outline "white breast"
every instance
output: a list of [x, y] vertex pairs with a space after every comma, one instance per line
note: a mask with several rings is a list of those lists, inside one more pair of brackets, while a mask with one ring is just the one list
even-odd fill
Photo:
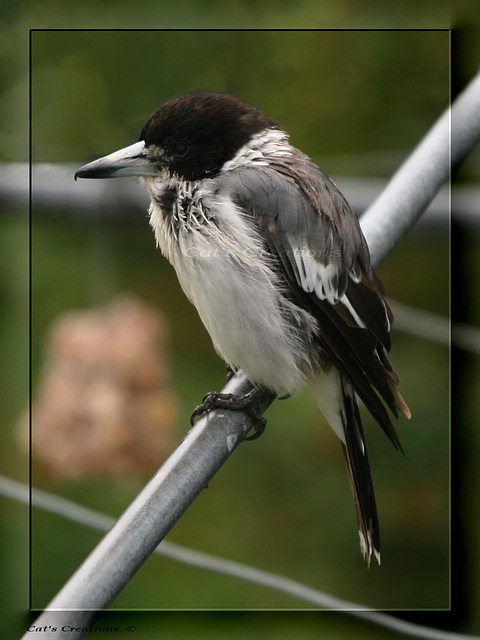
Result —
[[269, 260], [257, 231], [230, 200], [223, 198], [211, 203], [217, 213], [218, 224], [203, 225], [200, 229], [178, 229], [178, 240], [173, 238], [159, 206], [153, 202], [150, 210], [151, 220], [159, 246], [174, 267], [184, 292], [195, 306], [212, 339], [216, 350], [229, 365], [242, 368], [252, 382], [261, 383], [277, 393], [292, 393], [303, 383], [302, 358], [306, 359], [303, 346], [288, 320], [279, 299], [281, 295], [276, 277], [269, 264]]

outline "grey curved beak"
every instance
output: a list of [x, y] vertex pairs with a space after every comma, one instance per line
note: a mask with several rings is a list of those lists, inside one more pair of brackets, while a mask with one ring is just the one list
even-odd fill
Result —
[[128, 176], [154, 176], [157, 172], [155, 167], [145, 153], [145, 144], [143, 140], [87, 164], [81, 167], [75, 174], [75, 180], [78, 178], [110, 178]]

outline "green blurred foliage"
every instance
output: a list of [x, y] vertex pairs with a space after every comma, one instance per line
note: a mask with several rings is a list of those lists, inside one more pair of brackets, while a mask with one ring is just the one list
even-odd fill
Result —
[[[197, 89], [233, 92], [275, 118], [291, 133], [292, 142], [322, 162], [326, 172], [388, 177], [449, 102], [449, 34], [445, 31], [73, 31], [46, 31], [31, 32], [31, 91], [32, 159], [41, 162], [83, 162], [134, 141], [147, 115], [167, 98]], [[407, 458], [399, 456], [369, 418], [365, 417], [384, 540], [383, 565], [367, 570], [359, 553], [353, 504], [338, 444], [307, 393], [272, 406], [267, 432], [258, 442], [241, 446], [172, 531], [171, 540], [286, 575], [338, 596], [379, 608], [444, 609], [449, 607], [449, 408], [448, 349], [395, 332], [392, 359], [402, 378], [402, 390], [413, 411], [412, 424], [398, 423]], [[32, 371], [34, 385], [41, 365], [45, 337], [52, 319], [64, 311], [103, 302], [118, 291], [132, 291], [163, 311], [170, 322], [173, 377], [180, 401], [178, 441], [186, 431], [190, 411], [206, 391], [223, 386], [224, 370], [196, 313], [180, 291], [173, 272], [157, 251], [145, 217], [127, 222], [77, 216], [50, 216], [34, 210], [32, 225]], [[71, 25], [101, 28], [115, 27], [232, 26], [236, 27], [341, 25], [394, 27], [410, 20], [415, 27], [425, 27], [433, 14], [441, 27], [448, 21], [447, 2], [405, 3], [393, 12], [382, 2], [363, 2], [361, 14], [352, 2], [233, 2], [180, 0], [170, 8], [155, 2], [114, 4], [97, 0], [73, 4], [60, 0], [9, 3], [1, 22], [10, 30], [0, 42], [1, 118], [0, 157], [5, 160], [26, 160], [27, 55], [14, 57], [16, 39], [26, 43], [25, 26], [65, 28]], [[306, 605], [288, 596], [157, 558], [150, 559], [115, 602], [115, 608], [190, 609], [303, 609]], [[12, 428], [24, 406], [25, 351], [16, 347], [25, 335], [26, 251], [25, 223], [13, 214], [0, 219], [4, 250], [0, 257], [3, 324], [1, 330], [4, 419], [2, 429], [7, 448], [0, 458], [5, 473], [18, 477], [26, 462]], [[181, 620], [173, 615], [162, 623], [166, 637], [189, 637], [200, 630], [210, 637], [385, 638], [385, 631], [333, 616], [308, 614], [279, 626], [267, 615], [230, 615], [221, 619], [192, 614]], [[448, 242], [442, 237], [411, 236], [392, 255], [380, 271], [390, 297], [446, 315], [448, 311]], [[34, 606], [44, 606], [102, 536], [54, 516], [34, 512], [32, 523], [32, 593]], [[55, 484], [34, 471], [36, 484], [112, 515], [121, 514], [146, 478], [127, 478], [117, 483], [103, 479]], [[125, 613], [125, 625], [133, 615], [142, 638], [157, 638], [157, 617]], [[4, 566], [18, 594], [23, 590], [11, 563]], [[11, 544], [16, 536], [12, 526], [1, 538]], [[472, 268], [480, 273], [478, 252], [472, 255]], [[468, 175], [478, 176], [477, 169], [469, 164]], [[419, 273], [429, 274], [428, 288]]]
[[[448, 102], [448, 32], [386, 32], [294, 32], [114, 32], [42, 32], [32, 34], [32, 68], [33, 158], [45, 161], [61, 161], [87, 158], [135, 138], [148, 114], [168, 98], [193, 90], [211, 90], [236, 94], [278, 120], [291, 133], [293, 142], [311, 154], [342, 154], [354, 149], [358, 152], [398, 149], [399, 132], [405, 150], [412, 146]], [[379, 101], [385, 105], [385, 110], [378, 109]], [[342, 122], [342, 126], [333, 126], [332, 122]]]

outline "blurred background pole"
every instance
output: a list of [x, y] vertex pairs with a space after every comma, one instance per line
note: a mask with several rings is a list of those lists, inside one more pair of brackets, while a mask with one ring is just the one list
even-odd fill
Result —
[[[84, 627], [85, 631], [75, 632], [75, 638], [82, 638], [101, 611], [108, 607], [234, 450], [242, 441], [252, 426], [250, 418], [245, 413], [216, 410], [200, 419], [184, 440], [47, 607], [35, 622], [36, 627], [54, 627], [56, 631], [42, 633], [42, 638], [59, 640], [72, 637], [69, 627]], [[452, 109], [443, 115], [393, 177], [386, 189], [362, 218], [362, 226], [371, 250], [373, 264], [378, 267], [395, 245], [412, 226], [450, 174], [450, 160], [456, 165], [465, 158], [478, 141], [480, 134], [480, 76], [477, 76], [455, 102]], [[224, 392], [242, 394], [252, 387], [240, 371], [225, 387]], [[275, 398], [267, 392], [259, 401], [257, 408], [263, 412]], [[450, 122], [452, 126], [452, 145], [449, 144]], [[23, 638], [30, 638], [28, 631]]]
[[412, 227], [441, 187], [449, 178], [451, 169], [458, 165], [470, 152], [480, 140], [480, 72], [454, 102], [452, 109], [448, 109], [434, 125], [416, 148], [396, 172], [387, 186], [361, 219], [361, 225], [369, 246], [375, 269], [381, 264], [394, 246]]

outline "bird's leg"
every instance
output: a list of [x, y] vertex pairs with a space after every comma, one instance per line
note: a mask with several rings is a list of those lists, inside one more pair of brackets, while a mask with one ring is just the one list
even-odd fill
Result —
[[229, 365], [227, 365], [227, 371], [226, 380], [227, 382], [235, 375], [236, 371]]
[[237, 411], [244, 411], [251, 417], [256, 433], [244, 440], [252, 440], [258, 438], [263, 432], [267, 423], [260, 413], [254, 409], [253, 405], [264, 390], [263, 385], [257, 385], [249, 392], [243, 395], [238, 395], [213, 392], [208, 393], [203, 399], [203, 402], [195, 408], [191, 416], [190, 421], [193, 426], [196, 417], [204, 414], [215, 408], [219, 408]]

